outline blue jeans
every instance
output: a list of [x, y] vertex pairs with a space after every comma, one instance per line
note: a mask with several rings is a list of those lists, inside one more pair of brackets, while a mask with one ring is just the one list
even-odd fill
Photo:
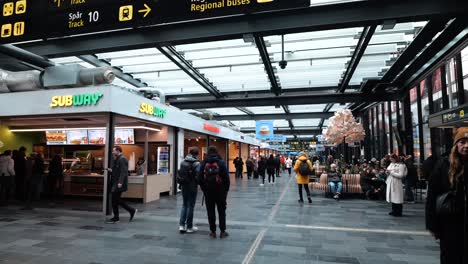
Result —
[[329, 185], [332, 193], [341, 193], [342, 191], [342, 182], [336, 182], [338, 183], [333, 182], [329, 182]]
[[198, 188], [193, 186], [187, 185], [181, 185], [182, 189], [183, 205], [181, 210], [181, 214], [179, 224], [181, 226], [185, 226], [186, 224], [188, 229], [193, 227], [193, 218], [194, 208], [196, 200]]

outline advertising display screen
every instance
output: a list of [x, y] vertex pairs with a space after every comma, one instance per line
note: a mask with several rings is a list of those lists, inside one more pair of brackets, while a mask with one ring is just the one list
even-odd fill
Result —
[[102, 145], [106, 144], [106, 140], [105, 142], [106, 136], [106, 130], [102, 129], [98, 130], [88, 130], [89, 144], [96, 145]]
[[134, 144], [134, 129], [117, 129], [116, 128], [114, 137], [115, 139], [115, 144]]
[[66, 131], [56, 130], [52, 130], [54, 131], [46, 131], [46, 137], [47, 145], [62, 145], [67, 144], [67, 135]]
[[67, 133], [67, 144], [72, 145], [79, 145], [88, 144], [88, 131], [86, 130], [68, 130]]

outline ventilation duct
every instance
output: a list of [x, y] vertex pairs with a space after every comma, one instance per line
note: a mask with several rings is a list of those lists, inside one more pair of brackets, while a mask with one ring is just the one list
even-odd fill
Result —
[[130, 88], [129, 88], [127, 87], [126, 89], [139, 93], [145, 97], [146, 98], [157, 101], [160, 103], [165, 104], [166, 102], [165, 93], [162, 89], [153, 87]]
[[32, 91], [47, 88], [63, 88], [80, 87], [90, 85], [109, 84], [116, 78], [111, 68], [103, 67], [86, 69], [79, 65], [69, 65], [67, 66], [52, 66], [47, 68], [43, 71], [30, 71], [12, 72], [0, 69], [0, 93], [15, 92]]

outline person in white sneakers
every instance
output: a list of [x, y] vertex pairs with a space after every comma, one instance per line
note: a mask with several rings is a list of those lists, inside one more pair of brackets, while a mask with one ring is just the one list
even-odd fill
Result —
[[198, 187], [197, 182], [198, 176], [200, 169], [200, 163], [198, 159], [199, 151], [197, 147], [191, 149], [189, 153], [186, 157], [182, 162], [177, 176], [177, 181], [181, 186], [183, 202], [180, 218], [179, 225], [179, 233], [192, 233], [198, 230], [198, 228], [193, 226], [193, 214], [196, 200], [197, 196]]
[[288, 175], [290, 178], [291, 174], [292, 166], [293, 162], [290, 156], [288, 156], [287, 160], [285, 162], [285, 166], [288, 171]]

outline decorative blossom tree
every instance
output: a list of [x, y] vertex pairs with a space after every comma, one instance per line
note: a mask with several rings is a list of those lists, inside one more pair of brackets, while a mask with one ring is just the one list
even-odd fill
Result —
[[335, 144], [358, 142], [363, 140], [365, 136], [365, 132], [362, 124], [358, 123], [353, 116], [351, 111], [346, 109], [347, 110], [343, 110], [335, 112], [334, 116], [330, 118], [329, 124], [327, 129], [323, 129], [322, 133], [325, 139], [328, 143]]

